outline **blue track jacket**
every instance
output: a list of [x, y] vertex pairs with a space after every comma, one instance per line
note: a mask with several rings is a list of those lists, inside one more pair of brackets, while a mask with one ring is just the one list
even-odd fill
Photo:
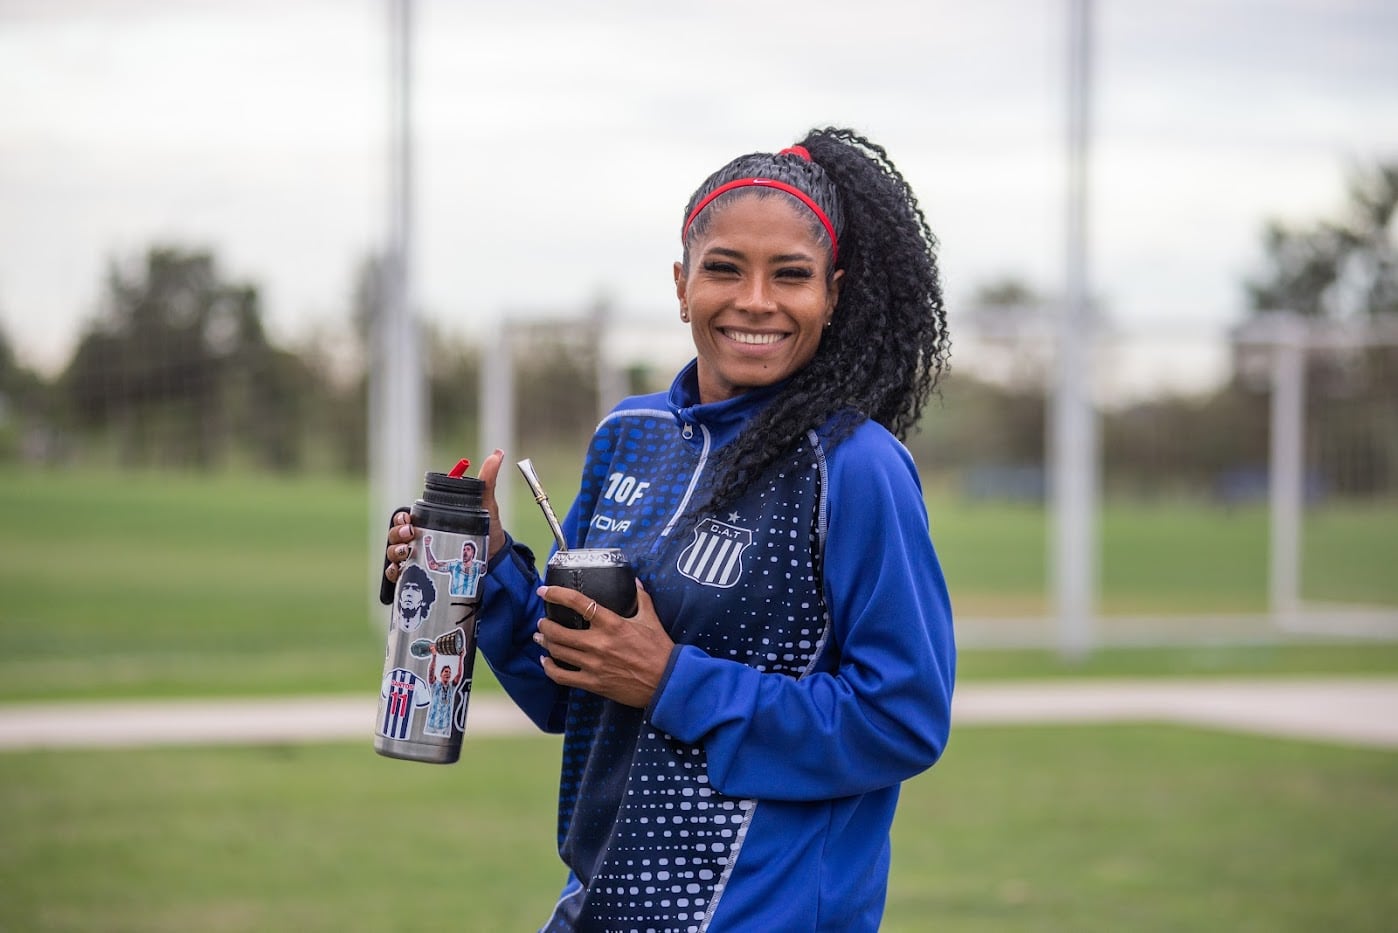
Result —
[[515, 541], [492, 559], [483, 594], [478, 644], [505, 689], [539, 727], [564, 734], [559, 801], [559, 850], [570, 874], [546, 929], [552, 931], [877, 931], [883, 909], [890, 856], [889, 834], [901, 782], [934, 764], [948, 741], [955, 658], [950, 599], [933, 546], [917, 471], [906, 449], [882, 427], [868, 421], [830, 451], [817, 431], [721, 514], [691, 514], [690, 505], [705, 500], [713, 456], [779, 389], [775, 386], [709, 405], [699, 405], [693, 362], [666, 393], [626, 399], [599, 425], [587, 453], [580, 491], [562, 523], [571, 546], [624, 548], [677, 647], [649, 709], [636, 709], [555, 684], [544, 675], [532, 637], [544, 612], [533, 555]]

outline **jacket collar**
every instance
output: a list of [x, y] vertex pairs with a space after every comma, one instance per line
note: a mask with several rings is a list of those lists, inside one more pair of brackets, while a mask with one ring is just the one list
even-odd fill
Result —
[[682, 428], [689, 425], [702, 426], [708, 429], [714, 447], [721, 446], [732, 440], [751, 417], [767, 405], [785, 386], [785, 381], [752, 390], [730, 399], [706, 404], [699, 402], [697, 359], [692, 361], [678, 373], [670, 388], [667, 401], [671, 411]]

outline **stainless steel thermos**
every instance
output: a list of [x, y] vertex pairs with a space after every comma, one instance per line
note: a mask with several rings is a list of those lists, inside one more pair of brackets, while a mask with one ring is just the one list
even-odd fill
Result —
[[472, 681], [481, 590], [485, 573], [490, 519], [481, 501], [486, 486], [479, 479], [453, 474], [426, 473], [424, 495], [413, 504], [410, 517], [418, 532], [395, 586], [390, 612], [374, 748], [378, 753], [390, 757], [434, 763], [453, 763], [459, 759]]

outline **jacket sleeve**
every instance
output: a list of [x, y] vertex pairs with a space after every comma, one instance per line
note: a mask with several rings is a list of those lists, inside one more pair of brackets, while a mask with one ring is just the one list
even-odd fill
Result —
[[566, 692], [548, 679], [540, 665], [542, 650], [531, 640], [543, 612], [543, 601], [535, 594], [539, 581], [532, 551], [507, 535], [507, 546], [501, 553], [492, 557], [483, 581], [480, 619], [477, 628], [477, 645], [501, 685], [520, 708], [539, 728], [547, 732], [562, 732]]
[[829, 521], [824, 564], [824, 591], [833, 629], [817, 671], [800, 678], [764, 673], [736, 662], [712, 657], [694, 646], [677, 646], [649, 712], [652, 723], [678, 739], [705, 748], [712, 785], [727, 795], [782, 800], [817, 800], [864, 793], [903, 781], [935, 763], [948, 741], [955, 662], [951, 609], [945, 581], [930, 538], [926, 509], [915, 467], [905, 449], [883, 430], [867, 424], [837, 448], [829, 466]]

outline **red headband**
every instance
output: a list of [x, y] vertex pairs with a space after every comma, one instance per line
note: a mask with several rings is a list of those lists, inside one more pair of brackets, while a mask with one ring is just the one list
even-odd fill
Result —
[[[687, 238], [688, 231], [695, 218], [712, 202], [722, 194], [735, 189], [752, 186], [774, 188], [785, 192], [795, 197], [808, 207], [816, 216], [826, 231], [832, 246], [832, 262], [838, 255], [838, 242], [833, 225], [824, 211], [808, 194], [787, 183], [772, 179], [757, 177], [751, 177], [732, 181], [720, 186], [699, 201], [686, 219], [682, 229], [682, 241]], [[780, 154], [795, 154], [809, 161], [809, 153], [802, 147], [797, 146], [782, 150]]]

